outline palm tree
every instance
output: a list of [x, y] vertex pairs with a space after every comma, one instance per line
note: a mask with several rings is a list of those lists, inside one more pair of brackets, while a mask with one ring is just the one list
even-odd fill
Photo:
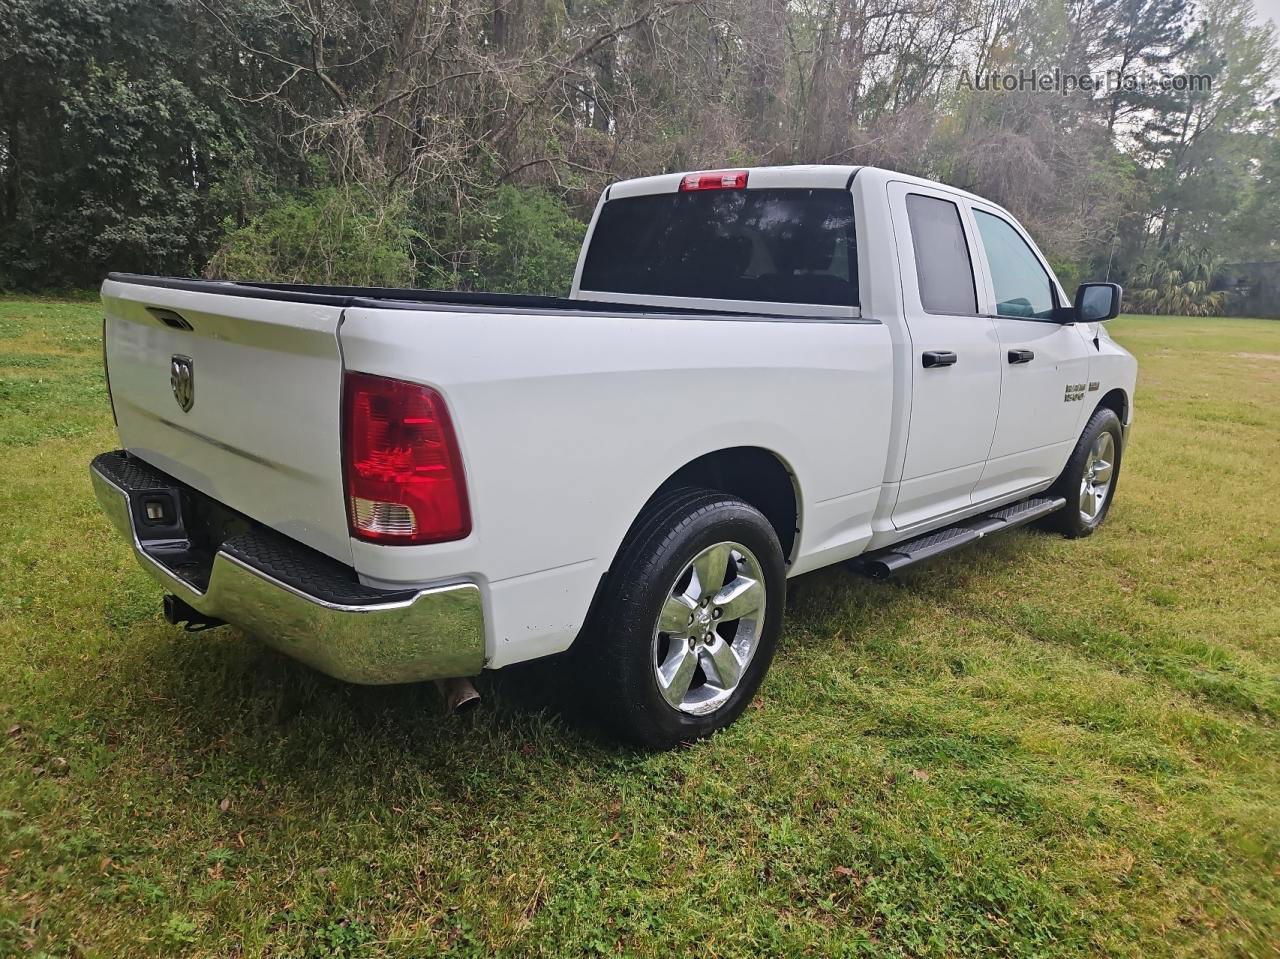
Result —
[[1229, 296], [1228, 291], [1212, 289], [1213, 282], [1222, 269], [1222, 260], [1207, 248], [1183, 246], [1143, 261], [1131, 272], [1126, 298], [1133, 312], [1170, 315], [1205, 316], [1223, 315]]

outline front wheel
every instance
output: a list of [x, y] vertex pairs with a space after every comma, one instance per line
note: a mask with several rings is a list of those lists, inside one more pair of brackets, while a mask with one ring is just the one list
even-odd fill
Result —
[[1085, 428], [1062, 473], [1048, 493], [1065, 497], [1067, 501], [1065, 506], [1049, 518], [1049, 525], [1071, 538], [1088, 537], [1104, 521], [1113, 499], [1120, 471], [1123, 435], [1120, 421], [1114, 411], [1104, 407], [1095, 411]]
[[703, 490], [679, 490], [653, 503], [637, 522], [609, 575], [598, 624], [588, 637], [581, 664], [585, 687], [593, 691], [603, 720], [623, 737], [647, 748], [662, 749], [703, 737], [732, 723], [752, 699], [773, 657], [785, 605], [785, 568], [777, 535], [765, 517], [747, 502], [728, 494]]

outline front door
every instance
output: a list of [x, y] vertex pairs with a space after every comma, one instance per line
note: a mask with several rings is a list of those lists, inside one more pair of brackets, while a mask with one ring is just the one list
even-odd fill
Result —
[[1082, 416], [1090, 398], [1089, 366], [1095, 348], [1085, 327], [1057, 322], [1053, 316], [1061, 298], [1046, 265], [1021, 230], [1001, 213], [974, 203], [971, 210], [991, 286], [987, 292], [1000, 345], [1002, 377], [1000, 412], [988, 461], [974, 493], [975, 503], [1016, 492], [1054, 478], [1061, 471], [1083, 425]]
[[900, 530], [968, 507], [988, 454], [997, 418], [1000, 385], [999, 346], [993, 320], [980, 314], [972, 251], [976, 240], [961, 198], [946, 191], [904, 183], [892, 183], [888, 191], [898, 249], [904, 309], [910, 349], [911, 403], [905, 460], [892, 523]]

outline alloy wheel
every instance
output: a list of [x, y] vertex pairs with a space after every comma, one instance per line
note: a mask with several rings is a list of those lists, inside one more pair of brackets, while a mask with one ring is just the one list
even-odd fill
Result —
[[761, 565], [749, 548], [734, 542], [720, 542], [701, 551], [686, 566], [670, 588], [654, 629], [652, 663], [659, 690], [669, 706], [692, 715], [705, 715], [721, 707], [735, 692], [754, 654], [764, 622], [766, 594]]
[[1116, 446], [1113, 434], [1109, 431], [1105, 430], [1096, 437], [1086, 460], [1082, 477], [1079, 500], [1079, 508], [1082, 518], [1087, 525], [1095, 522], [1104, 508], [1114, 475]]

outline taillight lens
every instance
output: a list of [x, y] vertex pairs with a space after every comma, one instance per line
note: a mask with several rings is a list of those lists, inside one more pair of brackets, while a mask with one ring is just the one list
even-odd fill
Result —
[[748, 170], [721, 170], [688, 174], [684, 176], [680, 184], [679, 191], [684, 192], [706, 190], [733, 189], [743, 189], [747, 186]]
[[471, 519], [460, 454], [448, 411], [440, 394], [426, 386], [358, 372], [345, 373], [343, 438], [346, 487], [351, 533], [359, 539], [386, 544], [426, 544], [462, 539], [471, 532]]

